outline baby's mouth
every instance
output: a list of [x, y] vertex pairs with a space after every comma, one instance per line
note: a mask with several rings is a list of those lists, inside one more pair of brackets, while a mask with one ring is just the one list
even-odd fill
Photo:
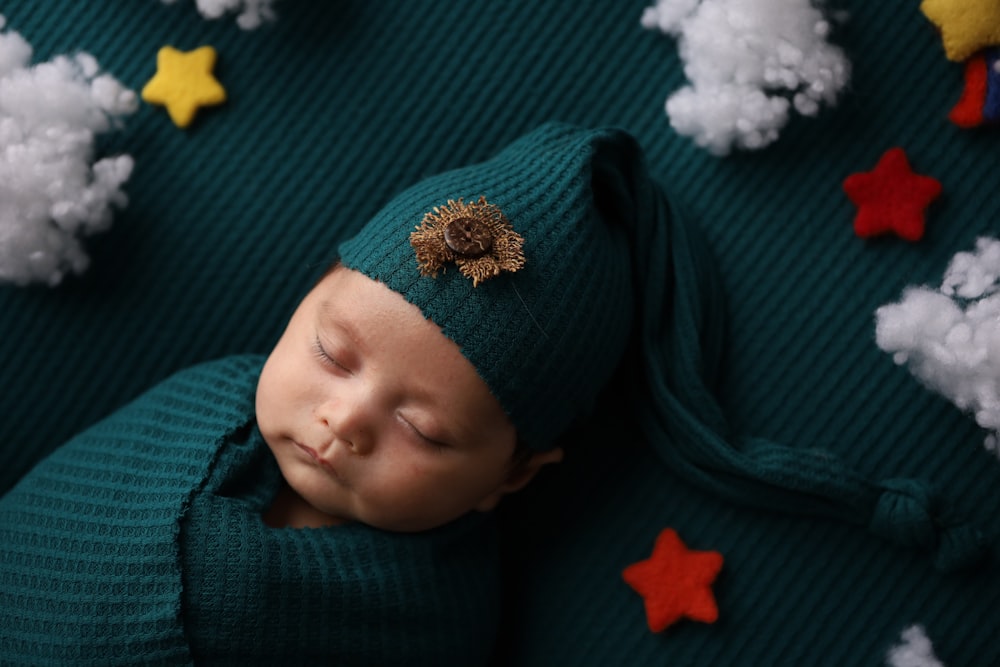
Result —
[[315, 450], [296, 441], [293, 443], [301, 450], [310, 456], [314, 462], [334, 477], [340, 480], [340, 477], [337, 471], [330, 462], [325, 459]]

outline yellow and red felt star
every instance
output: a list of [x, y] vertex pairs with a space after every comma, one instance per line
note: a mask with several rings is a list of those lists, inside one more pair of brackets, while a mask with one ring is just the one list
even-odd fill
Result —
[[957, 62], [962, 62], [976, 52], [989, 46], [1000, 44], [1000, 3], [995, 0], [923, 0], [919, 8], [924, 14], [941, 32], [943, 45], [948, 59]]
[[872, 171], [852, 174], [843, 181], [843, 190], [858, 209], [854, 222], [855, 233], [860, 237], [867, 238], [893, 232], [907, 241], [916, 241], [923, 237], [925, 225], [925, 208], [941, 194], [941, 184], [936, 179], [914, 173], [902, 148], [896, 147], [885, 152]]
[[673, 529], [667, 527], [657, 537], [652, 555], [647, 559], [628, 566], [623, 572], [623, 579], [643, 597], [648, 625], [651, 631], [660, 632], [683, 618], [705, 623], [714, 623], [718, 617], [718, 609], [711, 587], [723, 565], [723, 555], [714, 551], [693, 551], [688, 548]]
[[204, 46], [188, 52], [183, 52], [166, 45], [157, 53], [157, 72], [141, 91], [142, 99], [149, 103], [165, 106], [173, 122], [182, 129], [190, 125], [200, 107], [218, 105], [226, 101], [226, 91], [211, 73], [218, 57], [214, 47]]

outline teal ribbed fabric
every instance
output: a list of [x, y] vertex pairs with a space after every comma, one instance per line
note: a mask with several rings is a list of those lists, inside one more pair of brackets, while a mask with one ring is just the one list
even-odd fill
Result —
[[235, 359], [228, 362], [202, 366], [180, 374], [89, 429], [52, 454], [0, 500], [0, 660], [7, 664], [130, 664], [135, 660], [169, 663], [191, 662], [181, 623], [181, 572], [178, 537], [180, 519], [194, 491], [202, 484], [226, 435], [247, 421], [260, 359]]
[[390, 534], [357, 525], [314, 530], [270, 529], [260, 519], [280, 487], [280, 473], [253, 421], [253, 397], [262, 357], [232, 357], [183, 371], [60, 448], [0, 500], [0, 663], [14, 665], [266, 664], [277, 662], [363, 664], [485, 664], [493, 643], [499, 607], [493, 525], [482, 514], [418, 536]]
[[[1000, 199], [994, 193], [1000, 134], [991, 128], [961, 131], [945, 118], [962, 91], [962, 66], [946, 60], [938, 33], [910, 0], [824, 2], [834, 21], [830, 37], [852, 62], [851, 82], [838, 102], [813, 118], [794, 117], [767, 150], [715, 159], [672, 130], [662, 104], [686, 80], [675, 39], [640, 27], [639, 17], [652, 0], [452, 0], [276, 2], [277, 21], [252, 33], [238, 30], [231, 17], [206, 22], [190, 0], [167, 4], [154, 0], [4, 0], [0, 12], [35, 48], [35, 61], [86, 49], [110, 73], [137, 92], [153, 74], [158, 48], [214, 45], [228, 104], [202, 112], [187, 132], [173, 126], [163, 109], [146, 105], [98, 143], [96, 155], [130, 152], [137, 166], [125, 189], [130, 199], [107, 233], [86, 240], [92, 267], [56, 289], [0, 287], [0, 488], [6, 491], [55, 448], [176, 371], [212, 358], [270, 350], [297, 302], [348, 238], [394, 196], [429, 176], [483, 161], [546, 121], [625, 128], [645, 150], [650, 172], [709, 241], [725, 293], [724, 343], [714, 388], [731, 436], [748, 435], [797, 449], [829, 451], [871, 481], [924, 477], [993, 540], [1000, 532], [1000, 468], [973, 419], [923, 387], [875, 346], [873, 312], [911, 284], [937, 284], [952, 255], [973, 248], [977, 236], [1000, 234]], [[573, 453], [502, 505], [506, 611], [501, 665], [883, 665], [885, 652], [911, 623], [923, 624], [941, 661], [950, 666], [1000, 664], [1000, 562], [995, 551], [986, 567], [945, 576], [920, 549], [897, 548], [844, 521], [795, 517], [741, 506], [672, 472], [624, 416], [634, 409], [618, 382], [599, 402], [598, 422], [576, 431]], [[720, 550], [726, 563], [714, 588], [721, 616], [713, 626], [684, 622], [659, 635], [648, 632], [640, 598], [621, 579], [621, 569], [648, 556], [656, 535], [669, 525], [693, 548]], [[890, 146], [904, 147], [915, 171], [940, 179], [944, 193], [928, 210], [926, 237], [916, 245], [890, 238], [862, 241], [851, 232], [854, 208], [840, 187], [847, 174], [868, 171]], [[907, 507], [889, 493], [885, 507]]]

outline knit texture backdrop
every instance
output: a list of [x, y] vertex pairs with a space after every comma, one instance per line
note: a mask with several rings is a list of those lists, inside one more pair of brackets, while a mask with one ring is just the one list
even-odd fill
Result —
[[[978, 235], [1000, 233], [1000, 202], [995, 195], [997, 129], [960, 130], [946, 116], [961, 94], [963, 66], [946, 60], [939, 35], [913, 2], [838, 0], [829, 8], [849, 15], [830, 35], [854, 64], [843, 99], [816, 118], [794, 118], [773, 146], [716, 159], [670, 129], [663, 101], [685, 81], [674, 40], [638, 25], [648, 0], [559, 0], [363, 2], [277, 2], [278, 20], [248, 33], [227, 19], [206, 22], [191, 2], [7, 0], [0, 12], [35, 48], [35, 61], [85, 49], [122, 83], [137, 91], [154, 75], [158, 48], [170, 44], [185, 51], [210, 43], [220, 54], [215, 73], [227, 90], [227, 104], [202, 111], [188, 131], [175, 128], [162, 108], [144, 105], [98, 145], [101, 154], [130, 153], [136, 169], [124, 188], [131, 199], [107, 233], [88, 239], [91, 268], [59, 287], [0, 287], [0, 487], [6, 490], [44, 454], [179, 368], [231, 353], [266, 353], [299, 299], [334, 255], [336, 247], [393, 196], [424, 177], [486, 158], [545, 120], [622, 127], [636, 136], [648, 155], [651, 171], [706, 232], [722, 274], [728, 319], [719, 388], [731, 429], [797, 447], [829, 449], [871, 478], [924, 477], [945, 490], [995, 541], [1000, 525], [1000, 462], [982, 447], [983, 432], [951, 404], [923, 388], [874, 345], [873, 312], [908, 285], [937, 281], [953, 253], [972, 248]], [[971, 573], [941, 575], [924, 554], [894, 547], [858, 527], [746, 509], [697, 490], [667, 471], [628, 424], [615, 422], [612, 392], [603, 421], [580, 435], [583, 447], [504, 508], [507, 594], [500, 661], [520, 665], [880, 664], [905, 627], [922, 624], [943, 663], [952, 666], [1000, 663], [1000, 562]], [[719, 551], [726, 562], [714, 586], [720, 617], [714, 625], [684, 622], [655, 635], [647, 627], [641, 598], [620, 578], [622, 569], [647, 557], [660, 530], [672, 526], [692, 549]], [[895, 238], [861, 240], [852, 231], [854, 208], [840, 187], [847, 174], [870, 170], [891, 146], [904, 147], [914, 169], [941, 180], [944, 194], [929, 210], [925, 236], [915, 245]]]

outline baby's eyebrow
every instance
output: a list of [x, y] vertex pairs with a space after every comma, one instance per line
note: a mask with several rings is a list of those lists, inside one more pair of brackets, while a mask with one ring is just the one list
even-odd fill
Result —
[[332, 305], [329, 301], [323, 300], [319, 308], [321, 316], [321, 321], [340, 330], [345, 335], [350, 339], [353, 344], [362, 351], [366, 350], [363, 338], [357, 328], [350, 322], [341, 317], [338, 311]]

